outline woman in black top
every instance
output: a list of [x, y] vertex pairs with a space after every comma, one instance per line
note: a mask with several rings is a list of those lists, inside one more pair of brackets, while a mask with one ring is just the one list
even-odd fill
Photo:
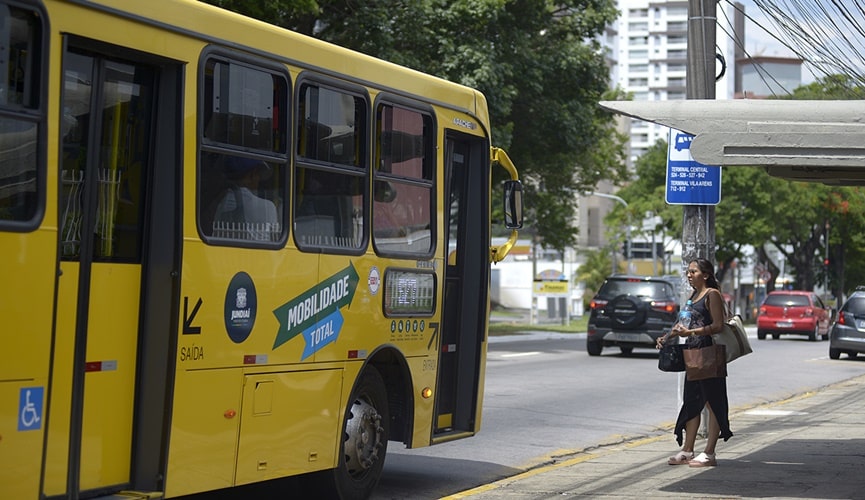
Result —
[[[692, 381], [686, 379], [684, 385], [683, 404], [678, 416], [674, 433], [678, 442], [682, 447], [681, 451], [667, 461], [671, 465], [682, 465], [687, 464], [693, 467], [716, 466], [715, 447], [720, 436], [725, 441], [733, 435], [729, 427], [726, 379], [721, 377]], [[724, 301], [714, 274], [713, 264], [705, 259], [697, 259], [689, 263], [687, 272], [689, 284], [694, 290], [691, 298], [693, 314], [690, 326], [677, 323], [673, 328], [670, 336], [686, 337], [686, 348], [709, 346], [712, 342], [712, 335], [722, 330], [724, 318]], [[709, 420], [706, 445], [703, 452], [694, 457], [694, 447], [697, 433], [701, 419], [701, 413], [704, 407], [708, 407]], [[664, 341], [663, 337], [658, 340], [659, 347]], [[685, 433], [684, 445], [682, 439], [683, 429]]]

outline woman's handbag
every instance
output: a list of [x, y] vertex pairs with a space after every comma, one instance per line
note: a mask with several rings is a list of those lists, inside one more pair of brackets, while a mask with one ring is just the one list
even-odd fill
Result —
[[721, 332], [713, 335], [713, 343], [718, 344], [725, 345], [726, 355], [726, 361], [730, 362], [740, 357], [753, 352], [744, 329], [740, 315], [734, 315], [725, 322]]
[[700, 348], [683, 349], [683, 355], [685, 363], [687, 380], [692, 381], [718, 377], [727, 377], [725, 346], [713, 343], [712, 345]]
[[680, 372], [685, 371], [685, 365], [683, 355], [683, 349], [684, 345], [674, 342], [670, 342], [668, 337], [660, 349], [659, 354], [658, 367], [661, 371], [670, 372]]

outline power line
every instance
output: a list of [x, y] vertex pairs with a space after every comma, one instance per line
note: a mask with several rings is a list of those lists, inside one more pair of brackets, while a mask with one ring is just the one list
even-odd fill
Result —
[[769, 72], [764, 68], [762, 64], [755, 60], [748, 52], [743, 41], [736, 35], [735, 28], [723, 8], [719, 9], [729, 25], [733, 33], [728, 32], [719, 22], [718, 28], [726, 34], [740, 48], [747, 58], [753, 61], [753, 66], [756, 71], [758, 76], [773, 96], [778, 97], [773, 88], [767, 81], [765, 76], [767, 76], [780, 88], [788, 95], [792, 93], [785, 87]]
[[[863, 57], [865, 34], [865, 8], [860, 0], [852, 0], [855, 9], [851, 8], [850, 1], [836, 0], [817, 2], [813, 0], [754, 0], [755, 5], [778, 29], [770, 30], [742, 11], [749, 20], [778, 41], [807, 63], [808, 67], [827, 76], [841, 73], [858, 87], [865, 86], [865, 57]], [[851, 92], [856, 93], [858, 89], [850, 87]]]

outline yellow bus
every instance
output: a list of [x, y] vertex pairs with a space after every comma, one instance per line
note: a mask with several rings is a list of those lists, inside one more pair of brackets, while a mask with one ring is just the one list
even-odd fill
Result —
[[[0, 369], [0, 499], [88, 498], [118, 494], [171, 498], [293, 476], [316, 478], [324, 496], [368, 498], [380, 476], [389, 440], [414, 448], [472, 436], [480, 426], [489, 304], [489, 267], [509, 252], [521, 223], [521, 187], [516, 170], [504, 152], [491, 146], [489, 116], [483, 94], [471, 89], [190, 0], [0, 0], [0, 314], [4, 358]], [[505, 169], [501, 198], [510, 240], [491, 247], [492, 172]]]

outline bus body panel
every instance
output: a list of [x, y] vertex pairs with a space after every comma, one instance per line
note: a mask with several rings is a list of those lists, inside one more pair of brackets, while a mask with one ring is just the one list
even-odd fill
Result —
[[1, 275], [3, 285], [0, 289], [0, 317], [4, 318], [0, 336], [3, 340], [4, 361], [0, 365], [0, 463], [0, 496], [11, 498], [31, 498], [38, 490], [39, 476], [37, 472], [42, 466], [42, 449], [46, 426], [49, 391], [48, 377], [51, 340], [52, 307], [56, 274], [55, 253], [56, 232], [48, 229], [22, 233], [0, 232]]
[[340, 413], [334, 410], [340, 407], [343, 370], [328, 369], [313, 371], [254, 374], [244, 376], [242, 420], [237, 461], [236, 484], [244, 484], [286, 476], [332, 468], [335, 462], [337, 450], [335, 436], [339, 435]]
[[240, 411], [242, 399], [242, 370], [237, 368], [218, 370], [180, 370], [177, 375], [174, 392], [175, 404], [172, 414], [171, 440], [168, 450], [168, 466], [165, 489], [166, 497], [171, 497], [233, 486], [238, 433], [241, 418]]
[[[178, 370], [197, 370], [263, 364], [288, 364], [302, 362], [302, 345], [292, 343], [273, 349], [280, 329], [279, 319], [274, 312], [294, 296], [317, 282], [318, 255], [283, 251], [268, 251], [263, 257], [260, 250], [210, 246], [197, 242], [187, 242], [184, 251], [181, 292], [185, 319], [181, 318], [177, 357]], [[238, 305], [238, 291], [247, 303]]]

